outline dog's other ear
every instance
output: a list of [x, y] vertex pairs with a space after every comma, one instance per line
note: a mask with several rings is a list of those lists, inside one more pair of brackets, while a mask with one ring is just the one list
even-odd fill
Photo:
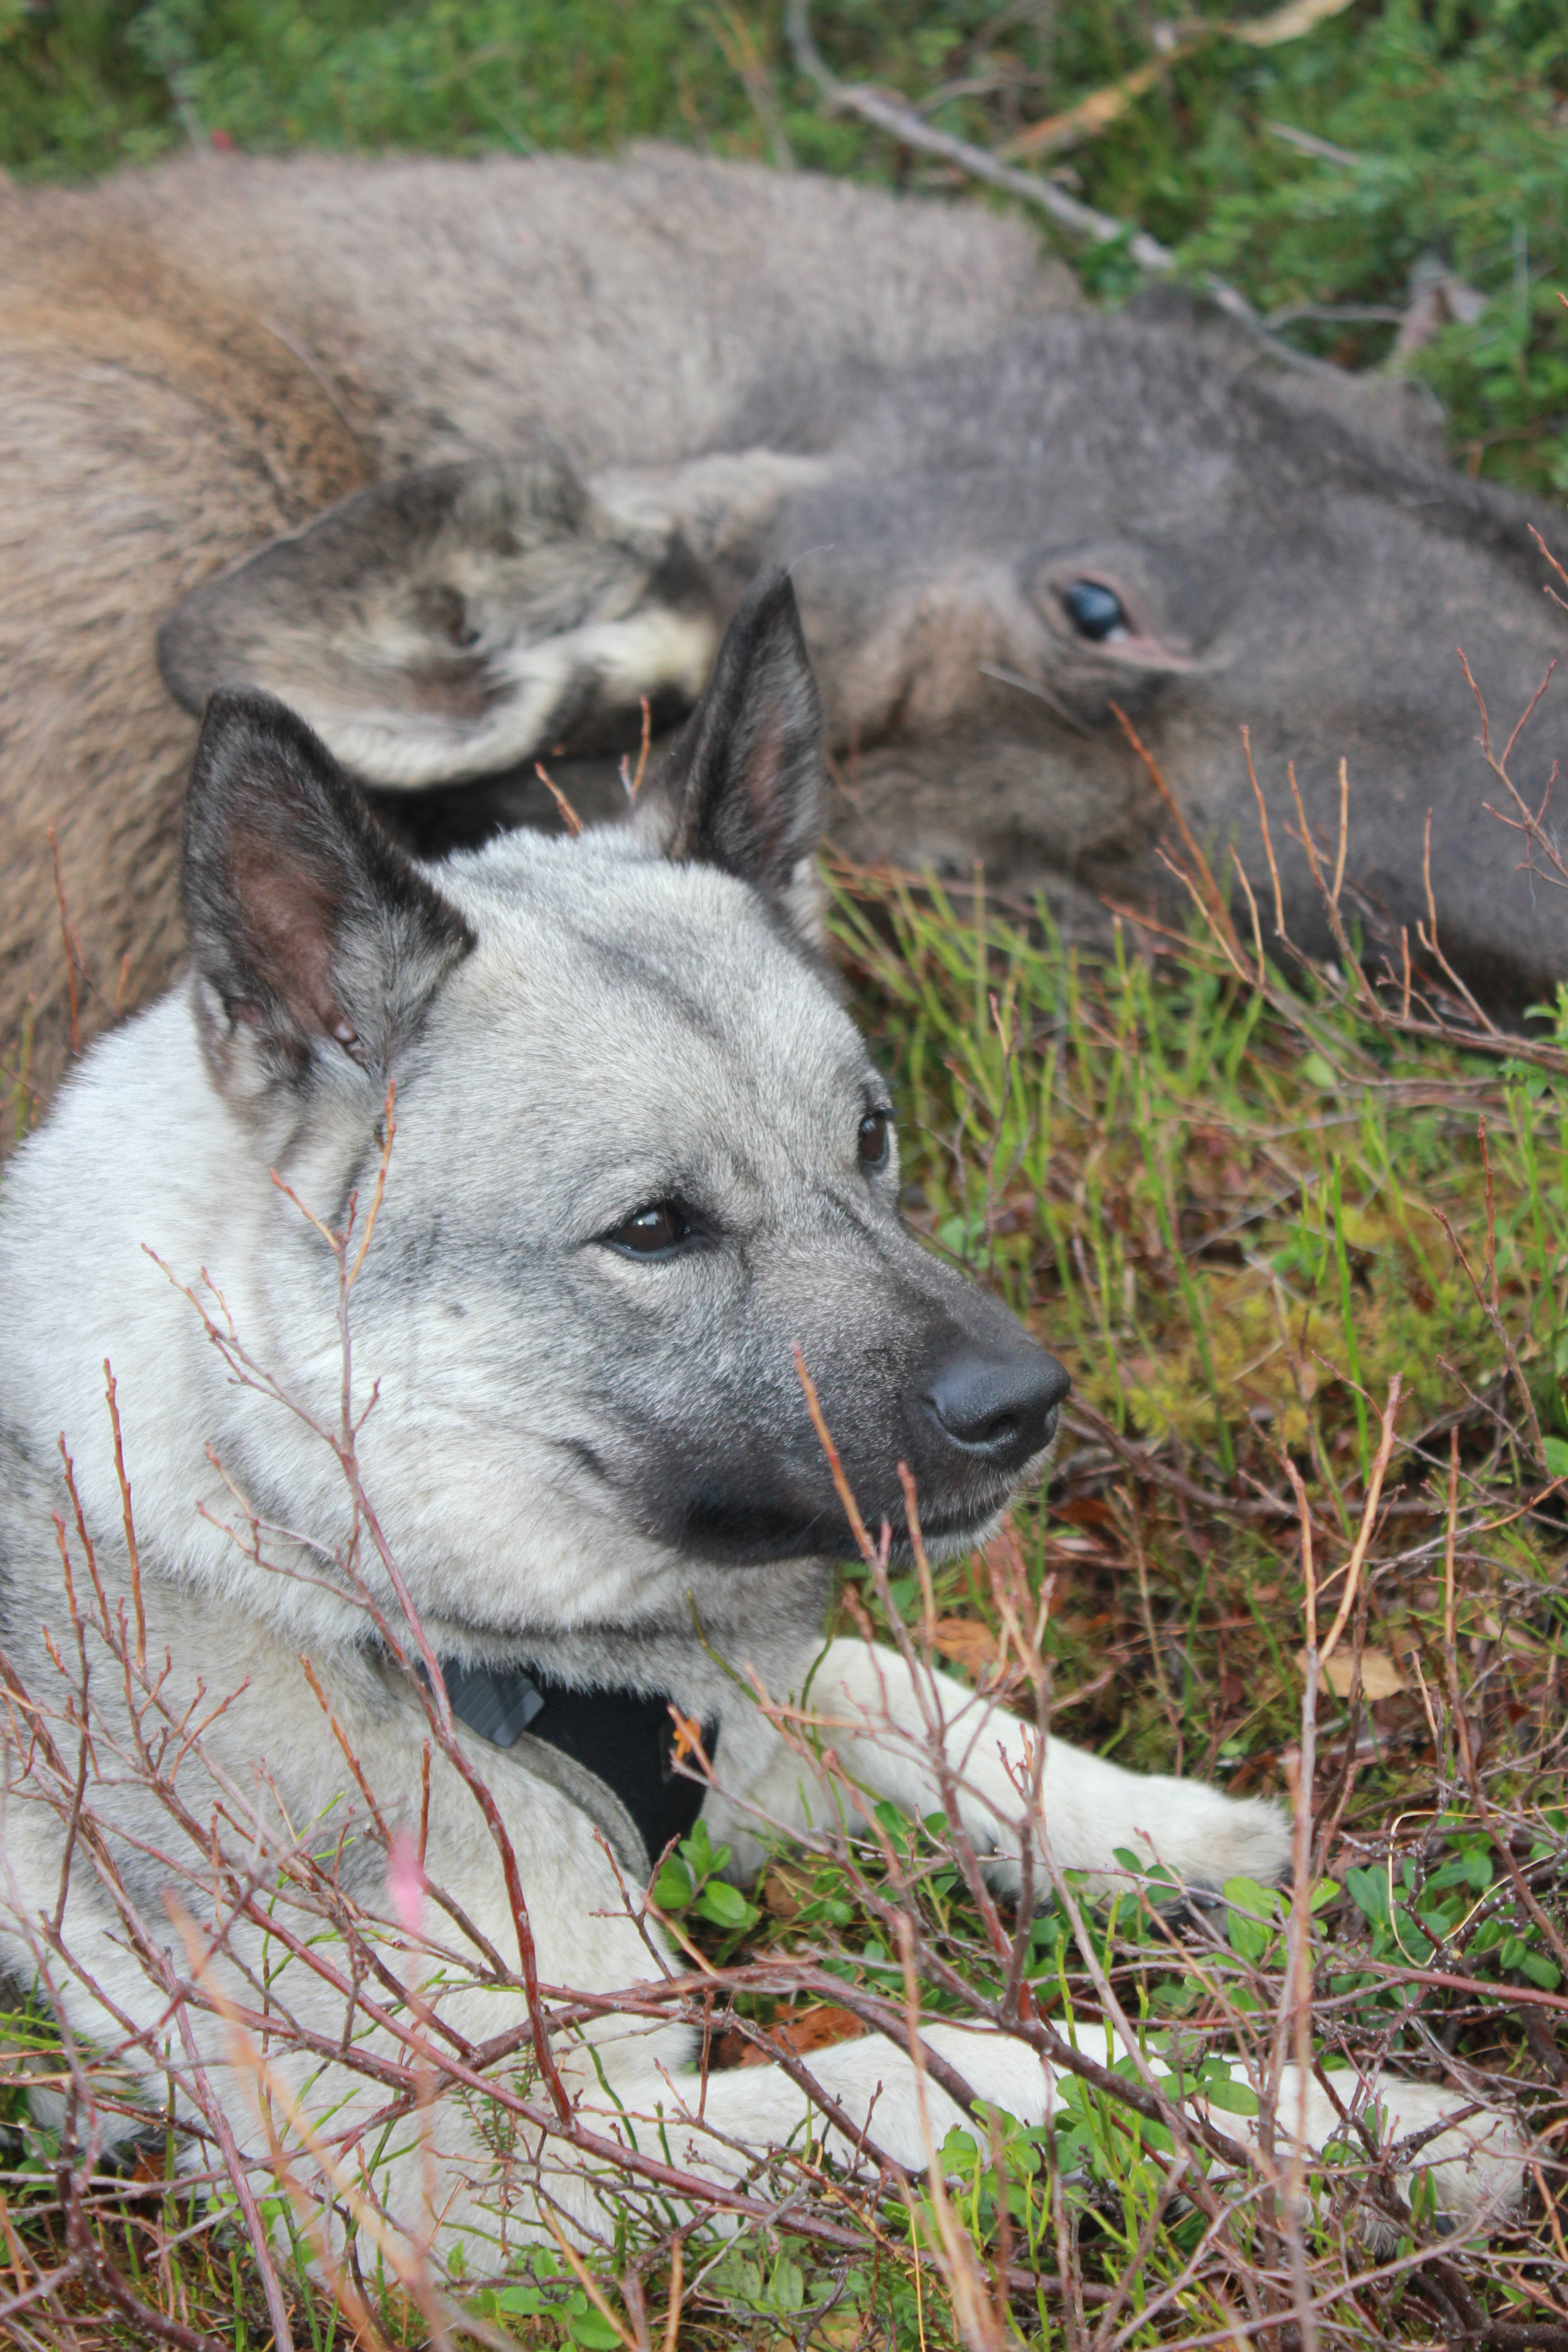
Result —
[[639, 698], [676, 713], [691, 706], [712, 656], [717, 632], [675, 502], [645, 495], [612, 509], [559, 463], [481, 460], [407, 474], [355, 495], [190, 593], [165, 620], [158, 635], [159, 667], [174, 698], [198, 714], [219, 687], [248, 687], [279, 696], [300, 714], [354, 777], [384, 790], [414, 790], [498, 772], [564, 743], [580, 750], [635, 737]]
[[435, 989], [475, 943], [467, 922], [390, 842], [324, 746], [294, 713], [268, 696], [225, 690], [212, 698], [197, 746], [187, 804], [183, 891], [192, 962], [206, 986], [205, 1043], [220, 1086], [303, 1080], [313, 1069], [359, 1066], [383, 1088], [400, 1042], [414, 1032]]
[[756, 582], [726, 632], [711, 677], [659, 772], [640, 797], [636, 824], [669, 859], [713, 865], [752, 884], [806, 942], [823, 947], [822, 895], [816, 866], [826, 795], [823, 712], [789, 576], [773, 571]]

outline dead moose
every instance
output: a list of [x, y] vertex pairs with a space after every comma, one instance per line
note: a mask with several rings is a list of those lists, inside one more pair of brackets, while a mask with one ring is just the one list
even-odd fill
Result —
[[[1343, 756], [1355, 798], [1346, 887], [1369, 950], [1425, 917], [1424, 821], [1448, 958], [1483, 996], [1517, 1012], [1568, 973], [1568, 898], [1520, 870], [1520, 836], [1491, 817], [1458, 646], [1510, 718], [1564, 641], [1531, 525], [1568, 553], [1560, 518], [1443, 468], [1398, 423], [1401, 399], [1283, 371], [1255, 346], [1186, 315], [1088, 316], [1023, 226], [984, 213], [647, 150], [620, 163], [188, 159], [85, 189], [0, 192], [0, 1064], [43, 1101], [78, 1038], [157, 988], [177, 960], [180, 813], [196, 715], [220, 682], [267, 687], [303, 714], [416, 846], [435, 851], [505, 824], [556, 819], [534, 765], [542, 756], [584, 816], [620, 803], [616, 765], [647, 698], [660, 726], [691, 703], [728, 616], [762, 565], [792, 566], [840, 759], [834, 835], [849, 851], [1047, 893], [1081, 937], [1104, 932], [1103, 898], [1174, 905], [1181, 890], [1157, 853], [1166, 814], [1114, 714], [1122, 709], [1178, 790], [1199, 840], [1236, 845], [1257, 889], [1270, 891], [1239, 728], [1272, 791], [1294, 759], [1310, 823], [1333, 839]], [[1306, 945], [1328, 946], [1305, 855], [1279, 838], [1287, 920]], [[1550, 700], [1531, 768], [1549, 772]]]

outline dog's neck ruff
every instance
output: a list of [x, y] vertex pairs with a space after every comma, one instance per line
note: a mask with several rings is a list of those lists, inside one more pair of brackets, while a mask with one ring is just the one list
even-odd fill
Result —
[[[519, 1741], [552, 1749], [576, 1769], [567, 1777], [550, 1774], [598, 1822], [619, 1853], [627, 1843], [624, 1826], [595, 1801], [595, 1784], [607, 1791], [641, 1842], [643, 1878], [669, 1844], [691, 1833], [706, 1795], [706, 1782], [692, 1769], [676, 1769], [681, 1748], [672, 1702], [624, 1688], [582, 1690], [569, 1686], [533, 1666], [471, 1667], [444, 1658], [439, 1664], [453, 1715], [469, 1729], [500, 1748], [519, 1753]], [[710, 1761], [716, 1750], [720, 1727], [716, 1720], [700, 1727], [702, 1748]], [[622, 1851], [621, 1858], [636, 1868], [636, 1857]]]

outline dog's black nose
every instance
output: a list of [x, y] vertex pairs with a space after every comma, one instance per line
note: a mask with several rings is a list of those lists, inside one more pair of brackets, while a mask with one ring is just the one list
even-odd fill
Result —
[[1003, 1472], [1020, 1470], [1054, 1437], [1058, 1407], [1070, 1389], [1070, 1378], [1062, 1366], [1048, 1354], [1026, 1342], [1017, 1351], [1000, 1358], [964, 1349], [940, 1365], [931, 1379], [923, 1402], [949, 1441], [966, 1454]]

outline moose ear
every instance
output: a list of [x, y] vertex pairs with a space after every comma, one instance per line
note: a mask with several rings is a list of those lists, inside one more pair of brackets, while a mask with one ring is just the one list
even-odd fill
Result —
[[639, 698], [689, 707], [711, 657], [716, 634], [674, 507], [645, 498], [614, 512], [558, 464], [483, 461], [409, 474], [353, 497], [191, 593], [166, 619], [158, 635], [159, 666], [175, 698], [198, 714], [220, 686], [249, 687], [279, 696], [302, 715], [352, 774], [378, 788], [410, 790], [497, 772], [568, 740], [585, 749], [636, 715]]
[[321, 740], [283, 704], [257, 694], [224, 690], [212, 698], [197, 746], [187, 804], [183, 891], [192, 962], [205, 985], [204, 1035], [219, 1084], [240, 1083], [242, 1065], [264, 1083], [303, 1080], [313, 1068], [359, 1066], [383, 1087], [400, 1042], [415, 1030], [435, 989], [475, 943], [468, 923], [388, 840]]
[[815, 862], [822, 831], [826, 787], [822, 705], [804, 640], [794, 589], [787, 573], [773, 571], [755, 583], [725, 635], [711, 677], [654, 780], [641, 794], [636, 823], [644, 835], [669, 859], [711, 865], [752, 884], [803, 939], [816, 949], [825, 945], [820, 889]]

